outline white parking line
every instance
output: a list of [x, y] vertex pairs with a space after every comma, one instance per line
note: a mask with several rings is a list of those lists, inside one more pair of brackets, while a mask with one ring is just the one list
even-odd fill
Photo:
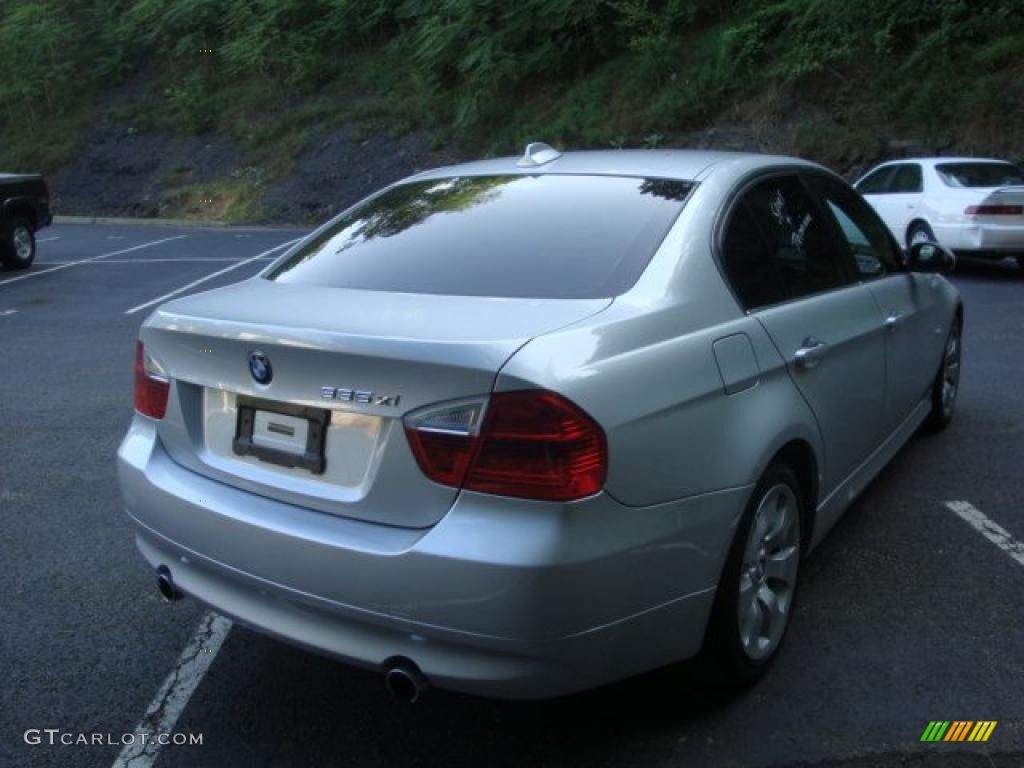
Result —
[[1004, 529], [966, 501], [947, 501], [946, 506], [1007, 554], [1020, 565], [1024, 566], [1024, 543], [1017, 541]]
[[[160, 734], [171, 734], [189, 700], [217, 655], [232, 625], [232, 621], [211, 612], [204, 615], [192, 637], [182, 652], [175, 666], [169, 673], [134, 731], [135, 739], [123, 749], [113, 764], [113, 768], [148, 768], [156, 761], [163, 746], [156, 737]], [[146, 734], [144, 743], [141, 734]]]
[[223, 269], [206, 276], [156, 298], [134, 307], [125, 311], [124, 314], [130, 315], [157, 304], [191, 289], [203, 283], [260, 259], [304, 239], [300, 237], [274, 247], [257, 255], [243, 260]]
[[[178, 263], [230, 262], [239, 262], [247, 259], [243, 257], [199, 257], [195, 258], [158, 258], [136, 259], [106, 259], [102, 261], [92, 262], [93, 265], [124, 264]], [[68, 262], [56, 261], [38, 261], [34, 264], [41, 265], [60, 264]], [[272, 260], [273, 257], [264, 257], [264, 260]]]
[[130, 252], [172, 241], [188, 237], [188, 235], [179, 235], [134, 246], [84, 259], [64, 263], [36, 272], [32, 272], [2, 281], [0, 281], [0, 286], [50, 273], [78, 265], [92, 262], [112, 256]]
[[18, 312], [18, 310], [14, 309], [8, 309], [0, 311], [0, 316], [9, 316]]
[[41, 243], [56, 241], [61, 239], [61, 236], [53, 236], [36, 240], [36, 244]]

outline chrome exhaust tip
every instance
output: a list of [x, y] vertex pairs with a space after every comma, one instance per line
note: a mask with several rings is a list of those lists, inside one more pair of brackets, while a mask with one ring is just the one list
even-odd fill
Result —
[[165, 566], [160, 566], [157, 570], [157, 585], [159, 593], [165, 602], [170, 602], [178, 600], [182, 598], [182, 594], [174, 585], [170, 570]]
[[423, 674], [413, 662], [407, 659], [397, 659], [386, 671], [384, 677], [386, 689], [393, 698], [412, 704], [420, 700], [430, 686]]

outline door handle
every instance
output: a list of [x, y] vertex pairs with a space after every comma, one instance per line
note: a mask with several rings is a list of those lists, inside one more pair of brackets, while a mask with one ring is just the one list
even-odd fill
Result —
[[799, 367], [805, 369], [811, 369], [817, 366], [825, 356], [828, 350], [828, 345], [824, 342], [814, 337], [808, 337], [803, 342], [801, 347], [795, 352], [794, 356], [795, 364]]
[[885, 319], [884, 324], [885, 328], [890, 330], [898, 328], [902, 323], [904, 319], [904, 314], [896, 312], [888, 315]]

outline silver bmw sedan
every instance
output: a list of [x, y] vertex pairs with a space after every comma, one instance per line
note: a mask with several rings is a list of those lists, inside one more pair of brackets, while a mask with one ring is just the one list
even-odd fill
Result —
[[917, 243], [905, 255], [871, 208], [835, 173], [793, 158], [694, 151], [560, 152], [532, 143], [523, 156], [441, 168], [398, 182], [336, 216], [251, 280], [163, 304], [144, 322], [137, 345], [134, 419], [117, 455], [124, 506], [137, 527], [137, 543], [167, 599], [185, 594], [269, 635], [381, 672], [393, 693], [414, 700], [429, 685], [502, 698], [550, 697], [584, 689], [697, 655], [698, 668], [726, 685], [749, 684], [776, 658], [793, 610], [803, 560], [851, 502], [916, 431], [942, 429], [952, 417], [959, 381], [963, 307], [957, 290], [939, 274], [952, 268], [953, 256], [935, 243]]

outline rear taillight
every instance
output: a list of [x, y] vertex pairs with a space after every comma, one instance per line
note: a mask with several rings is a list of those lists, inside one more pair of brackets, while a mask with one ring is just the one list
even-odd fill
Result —
[[148, 357], [142, 341], [138, 339], [136, 347], [136, 356], [134, 374], [134, 408], [141, 414], [156, 419], [161, 419], [165, 416], [170, 387], [169, 379], [157, 372], [152, 360]]
[[423, 472], [431, 479], [442, 484], [490, 494], [553, 501], [569, 501], [595, 494], [603, 487], [607, 473], [607, 448], [604, 432], [594, 420], [573, 403], [552, 392], [528, 390], [496, 393], [487, 398], [455, 402], [417, 411], [405, 417], [405, 426], [411, 448]]
[[965, 214], [970, 216], [979, 215], [1022, 215], [1024, 212], [1024, 206], [1018, 205], [970, 205], [965, 210]]

